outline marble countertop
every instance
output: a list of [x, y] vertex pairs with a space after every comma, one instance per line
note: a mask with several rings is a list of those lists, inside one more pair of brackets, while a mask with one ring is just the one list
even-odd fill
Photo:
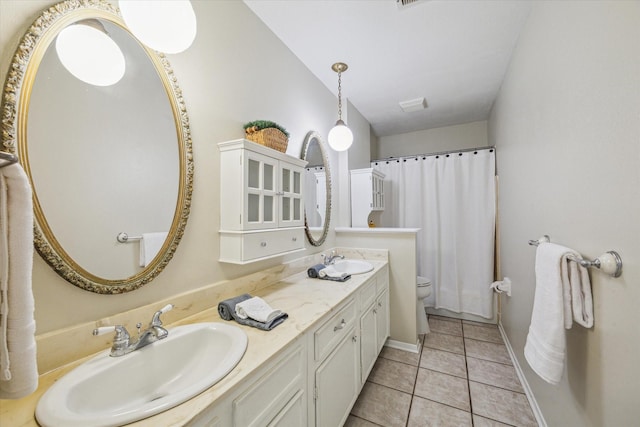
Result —
[[[183, 426], [205, 409], [241, 385], [250, 374], [277, 356], [285, 347], [317, 324], [323, 316], [334, 310], [351, 295], [368, 279], [386, 265], [387, 261], [369, 260], [374, 266], [374, 270], [368, 273], [356, 275], [346, 282], [335, 282], [307, 278], [306, 271], [295, 274], [252, 294], [261, 297], [271, 306], [289, 314], [288, 320], [269, 332], [234, 323], [246, 332], [249, 342], [245, 355], [235, 368], [222, 380], [202, 393], [182, 404], [159, 414], [127, 425], [139, 427], [172, 426]], [[40, 376], [38, 389], [31, 395], [15, 401], [3, 400], [0, 415], [1, 424], [17, 427], [30, 426], [38, 426], [34, 414], [39, 399], [54, 382], [94, 355], [71, 363]], [[216, 306], [166, 326], [170, 333], [172, 326], [202, 322], [226, 322], [219, 317]]]

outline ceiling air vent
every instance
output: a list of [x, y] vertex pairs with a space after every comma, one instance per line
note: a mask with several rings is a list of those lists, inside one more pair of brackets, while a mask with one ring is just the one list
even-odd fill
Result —
[[429, 0], [396, 0], [397, 5], [398, 9], [401, 9], [407, 7], [412, 6], [416, 4], [421, 3], [428, 1]]

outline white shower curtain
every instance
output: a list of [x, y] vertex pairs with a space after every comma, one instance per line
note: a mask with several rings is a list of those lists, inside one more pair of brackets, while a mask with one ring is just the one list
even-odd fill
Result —
[[422, 229], [418, 234], [418, 275], [431, 279], [433, 292], [427, 300], [427, 305], [460, 313], [466, 313], [488, 318], [493, 318], [493, 295], [489, 287], [494, 277], [495, 199], [495, 153], [492, 148], [474, 151], [372, 162], [372, 166], [385, 174], [385, 209], [381, 216], [381, 225], [391, 227], [416, 227]]

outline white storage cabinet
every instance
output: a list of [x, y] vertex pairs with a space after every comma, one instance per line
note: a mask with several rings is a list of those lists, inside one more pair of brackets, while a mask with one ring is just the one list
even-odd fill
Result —
[[220, 261], [239, 264], [245, 264], [304, 249], [304, 166], [308, 162], [243, 139], [219, 143], [220, 153]]
[[350, 170], [351, 206], [352, 227], [368, 227], [371, 219], [377, 226], [379, 212], [383, 211], [385, 206], [385, 195], [384, 174], [377, 170], [372, 168]]

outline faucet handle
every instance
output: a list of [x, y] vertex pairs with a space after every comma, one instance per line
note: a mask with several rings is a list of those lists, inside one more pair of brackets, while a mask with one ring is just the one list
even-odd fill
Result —
[[96, 336], [115, 331], [114, 339], [112, 344], [111, 353], [112, 356], [116, 356], [124, 354], [129, 344], [130, 336], [128, 332], [124, 326], [120, 325], [113, 326], [100, 327], [93, 330], [92, 334]]
[[173, 309], [175, 305], [171, 304], [168, 304], [162, 308], [154, 313], [151, 323], [152, 326], [160, 326], [162, 325], [162, 321], [160, 320], [160, 316]]

